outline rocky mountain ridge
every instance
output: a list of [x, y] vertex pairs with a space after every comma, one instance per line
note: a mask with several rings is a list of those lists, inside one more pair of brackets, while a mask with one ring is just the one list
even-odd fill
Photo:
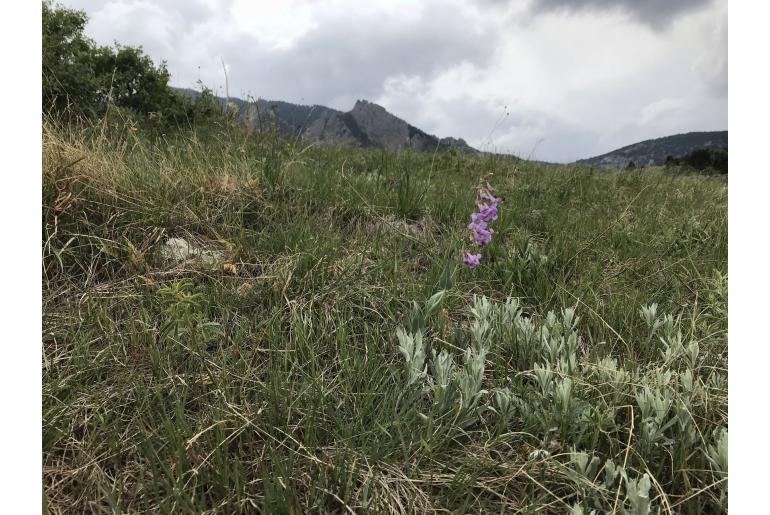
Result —
[[[319, 105], [303, 105], [280, 101], [270, 101], [262, 99], [247, 101], [232, 97], [228, 100], [237, 107], [239, 115], [249, 126], [259, 129], [268, 129], [274, 122], [279, 132], [313, 142], [394, 149], [402, 149], [408, 146], [418, 151], [430, 151], [453, 148], [468, 152], [478, 152], [461, 138], [441, 138], [425, 132], [394, 115], [378, 104], [364, 100], [358, 100], [352, 109], [346, 112]], [[176, 89], [182, 94], [195, 98], [199, 96], [199, 92], [189, 89]], [[226, 100], [220, 97], [215, 97], [218, 102], [224, 105]]]

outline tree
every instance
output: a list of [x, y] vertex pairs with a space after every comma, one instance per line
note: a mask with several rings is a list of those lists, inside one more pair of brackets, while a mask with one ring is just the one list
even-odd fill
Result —
[[718, 149], [713, 152], [713, 159], [712, 163], [714, 168], [721, 173], [726, 174], [728, 173], [728, 151], [727, 147], [722, 149]]
[[728, 174], [728, 148], [714, 149], [702, 148], [704, 149], [697, 149], [679, 158], [668, 156], [665, 164], [669, 167], [677, 167], [681, 166], [700, 171], [715, 171], [724, 174]]
[[712, 163], [712, 151], [704, 148], [702, 149], [697, 149], [693, 151], [685, 157], [685, 162], [689, 165], [698, 170], [704, 170], [710, 167]]
[[55, 7], [49, 2], [44, 2], [42, 12], [42, 88], [43, 110], [63, 111], [67, 109], [74, 109], [83, 114], [93, 114], [97, 103], [97, 89], [93, 71], [94, 43], [82, 34], [88, 18], [84, 12], [60, 7]]
[[100, 102], [105, 104], [109, 101], [120, 107], [127, 108], [144, 115], [149, 113], [162, 114], [173, 119], [182, 115], [185, 107], [182, 98], [167, 85], [170, 78], [165, 62], [156, 67], [149, 56], [143, 54], [142, 49], [118, 45], [114, 48], [100, 47], [94, 52], [94, 72], [97, 78], [97, 92]]
[[52, 4], [50, 0], [43, 2], [42, 30], [43, 44], [42, 63], [43, 85], [42, 97], [44, 111], [60, 114], [72, 114], [89, 117], [103, 114], [110, 104], [152, 119], [155, 125], [178, 124], [222, 115], [211, 107], [210, 95], [200, 95], [204, 102], [200, 105], [174, 91], [169, 85], [170, 76], [165, 61], [157, 67], [150, 57], [144, 54], [141, 47], [130, 47], [117, 44], [113, 47], [98, 46], [83, 34], [88, 17], [85, 12]]

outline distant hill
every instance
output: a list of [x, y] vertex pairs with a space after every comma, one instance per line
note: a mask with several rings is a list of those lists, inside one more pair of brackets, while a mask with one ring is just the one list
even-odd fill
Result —
[[[285, 134], [300, 137], [304, 140], [332, 144], [345, 144], [360, 147], [373, 147], [399, 149], [406, 147], [407, 143], [416, 150], [427, 151], [455, 147], [463, 151], [477, 152], [461, 138], [439, 138], [425, 132], [390, 113], [383, 107], [365, 100], [358, 100], [351, 111], [345, 112], [318, 105], [307, 106], [280, 101], [271, 101], [260, 99], [253, 102], [231, 97], [230, 101], [238, 107], [239, 113], [246, 123], [255, 128], [268, 128], [272, 126], [272, 114], [274, 112], [277, 128]], [[196, 99], [201, 94], [194, 90], [176, 88], [178, 92]], [[217, 97], [218, 101], [224, 106], [225, 99]]]
[[692, 132], [648, 140], [626, 146], [602, 155], [586, 159], [578, 160], [577, 163], [589, 165], [616, 168], [626, 168], [632, 163], [636, 166], [664, 165], [668, 157], [680, 158], [700, 149], [726, 149], [728, 145], [728, 131], [714, 131], [712, 132]]

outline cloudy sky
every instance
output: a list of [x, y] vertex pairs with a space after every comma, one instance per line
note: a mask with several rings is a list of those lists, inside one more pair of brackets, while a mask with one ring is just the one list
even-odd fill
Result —
[[372, 100], [425, 131], [441, 136], [463, 137], [473, 146], [544, 160], [564, 162], [596, 155], [640, 140], [694, 130], [723, 130], [727, 128], [727, 0], [392, 0], [373, 2], [345, 0], [287, 0], [262, 2], [251, 0], [62, 0], [65, 5], [85, 10], [91, 19], [85, 32], [100, 44], [140, 45], [156, 62], [166, 60], [175, 86], [195, 87], [198, 80], [222, 93], [224, 84], [222, 61], [228, 66], [230, 95], [324, 105], [348, 111], [358, 98]]

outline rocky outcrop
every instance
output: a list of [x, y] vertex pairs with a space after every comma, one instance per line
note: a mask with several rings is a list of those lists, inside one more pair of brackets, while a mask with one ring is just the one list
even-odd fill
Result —
[[365, 134], [372, 145], [385, 148], [400, 149], [406, 146], [410, 135], [409, 126], [406, 122], [391, 114], [381, 106], [362, 100], [358, 100], [350, 113], [351, 117], [361, 131]]

